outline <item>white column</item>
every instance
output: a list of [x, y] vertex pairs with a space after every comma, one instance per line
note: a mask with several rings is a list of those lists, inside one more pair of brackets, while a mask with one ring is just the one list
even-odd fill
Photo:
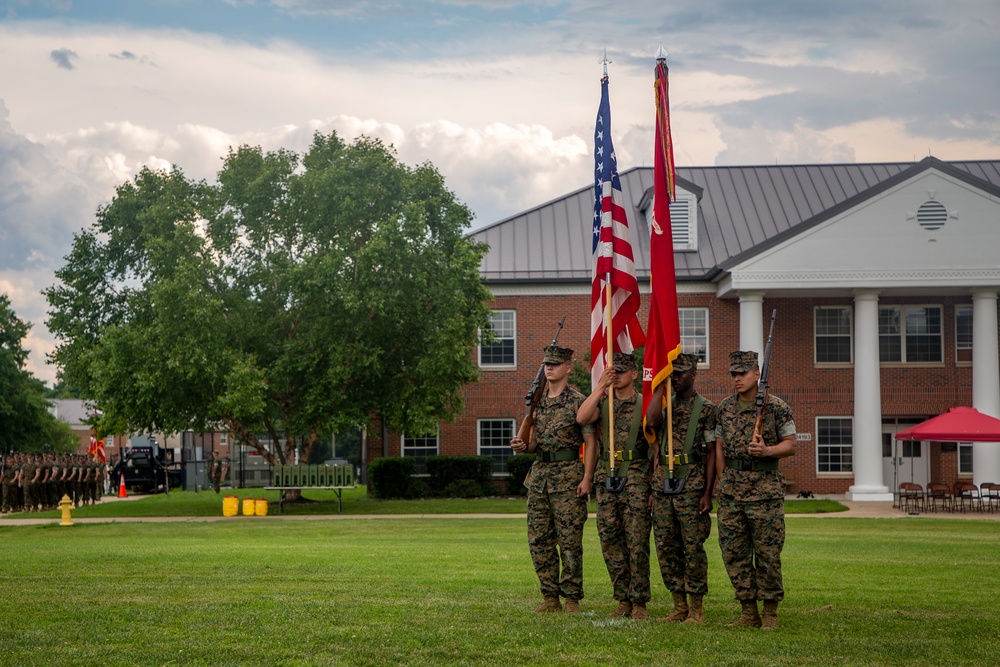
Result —
[[764, 340], [762, 307], [764, 292], [760, 291], [739, 292], [740, 316], [740, 351], [756, 351], [759, 355], [763, 355]]
[[[986, 415], [1000, 418], [1000, 360], [998, 350], [997, 288], [973, 289], [973, 407]], [[974, 483], [978, 485], [984, 482], [1000, 482], [1000, 443], [974, 443], [973, 450]]]
[[883, 479], [882, 452], [880, 372], [878, 326], [878, 290], [855, 290], [854, 295], [854, 443], [853, 447], [854, 483], [849, 489], [847, 496], [848, 500], [865, 501], [892, 501], [893, 495]]

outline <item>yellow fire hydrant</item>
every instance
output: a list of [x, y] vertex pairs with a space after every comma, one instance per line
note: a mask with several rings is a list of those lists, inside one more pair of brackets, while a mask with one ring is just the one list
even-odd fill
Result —
[[64, 495], [58, 506], [62, 513], [62, 518], [59, 525], [64, 526], [69, 526], [74, 525], [71, 519], [71, 513], [74, 508], [72, 501], [68, 495]]

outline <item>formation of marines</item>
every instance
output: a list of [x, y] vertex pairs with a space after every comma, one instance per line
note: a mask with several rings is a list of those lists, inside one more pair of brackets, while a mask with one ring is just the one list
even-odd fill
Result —
[[[776, 396], [767, 396], [758, 420], [756, 402], [760, 370], [756, 351], [733, 351], [729, 357], [733, 393], [717, 406], [695, 391], [698, 356], [683, 353], [673, 362], [669, 399], [665, 397], [667, 382], [655, 388], [645, 415], [649, 444], [642, 428], [642, 396], [632, 388], [638, 372], [634, 355], [617, 353], [588, 398], [566, 384], [573, 356], [572, 349], [551, 345], [543, 350], [548, 394], [539, 405], [530, 443], [517, 436], [510, 441], [514, 452], [538, 454], [527, 477], [529, 549], [544, 599], [534, 612], [564, 612], [560, 597], [566, 599], [565, 612], [578, 612], [583, 593], [583, 537], [588, 493], [596, 493], [598, 534], [617, 605], [608, 616], [648, 619], [651, 532], [663, 582], [673, 599], [673, 608], [661, 621], [704, 624], [703, 598], [708, 592], [708, 561], [704, 545], [710, 534], [713, 496], [718, 488], [718, 526], [720, 550], [742, 614], [727, 625], [777, 630], [777, 607], [784, 596], [780, 556], [784, 541], [784, 480], [777, 460], [794, 454], [795, 428], [790, 407]], [[615, 459], [609, 459], [609, 440], [614, 443]], [[613, 413], [607, 396], [614, 395]]]
[[1, 513], [34, 512], [55, 509], [64, 495], [69, 496], [76, 507], [99, 502], [104, 492], [107, 470], [105, 464], [98, 459], [82, 455], [61, 455], [46, 453], [13, 453], [2, 457], [2, 503], [0, 509]]

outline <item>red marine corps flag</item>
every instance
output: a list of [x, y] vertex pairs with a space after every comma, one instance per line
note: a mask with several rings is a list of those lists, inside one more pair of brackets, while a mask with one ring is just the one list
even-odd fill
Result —
[[[670, 130], [666, 54], [661, 47], [657, 57], [655, 72], [655, 100], [656, 112], [655, 135], [653, 216], [650, 227], [650, 278], [651, 290], [643, 374], [643, 420], [645, 425], [646, 410], [654, 389], [667, 380], [672, 371], [672, 362], [681, 353], [681, 345], [670, 212], [670, 202], [674, 199], [675, 172]], [[643, 428], [648, 441], [654, 442], [654, 434]]]
[[[624, 202], [611, 135], [611, 119], [605, 58], [605, 74], [601, 81], [602, 93], [595, 131], [595, 197], [593, 227], [593, 247], [594, 269], [592, 274], [591, 357], [593, 387], [597, 385], [610, 355], [616, 352], [633, 353], [634, 348], [643, 345], [645, 339], [637, 316], [640, 300]], [[608, 339], [614, 349], [608, 350]]]

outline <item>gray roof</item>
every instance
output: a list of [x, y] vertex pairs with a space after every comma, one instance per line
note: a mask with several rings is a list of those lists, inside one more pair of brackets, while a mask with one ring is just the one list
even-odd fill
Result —
[[[697, 228], [698, 250], [674, 252], [677, 281], [709, 281], [730, 266], [859, 203], [927, 169], [935, 168], [1000, 197], [1000, 161], [942, 161], [930, 156], [916, 163], [677, 167], [678, 187], [698, 195]], [[481, 265], [481, 273], [486, 282], [590, 282], [592, 269], [593, 184], [471, 233], [470, 237], [491, 246]], [[640, 205], [652, 192], [653, 168], [633, 168], [620, 174], [638, 279], [649, 279], [649, 234]]]

